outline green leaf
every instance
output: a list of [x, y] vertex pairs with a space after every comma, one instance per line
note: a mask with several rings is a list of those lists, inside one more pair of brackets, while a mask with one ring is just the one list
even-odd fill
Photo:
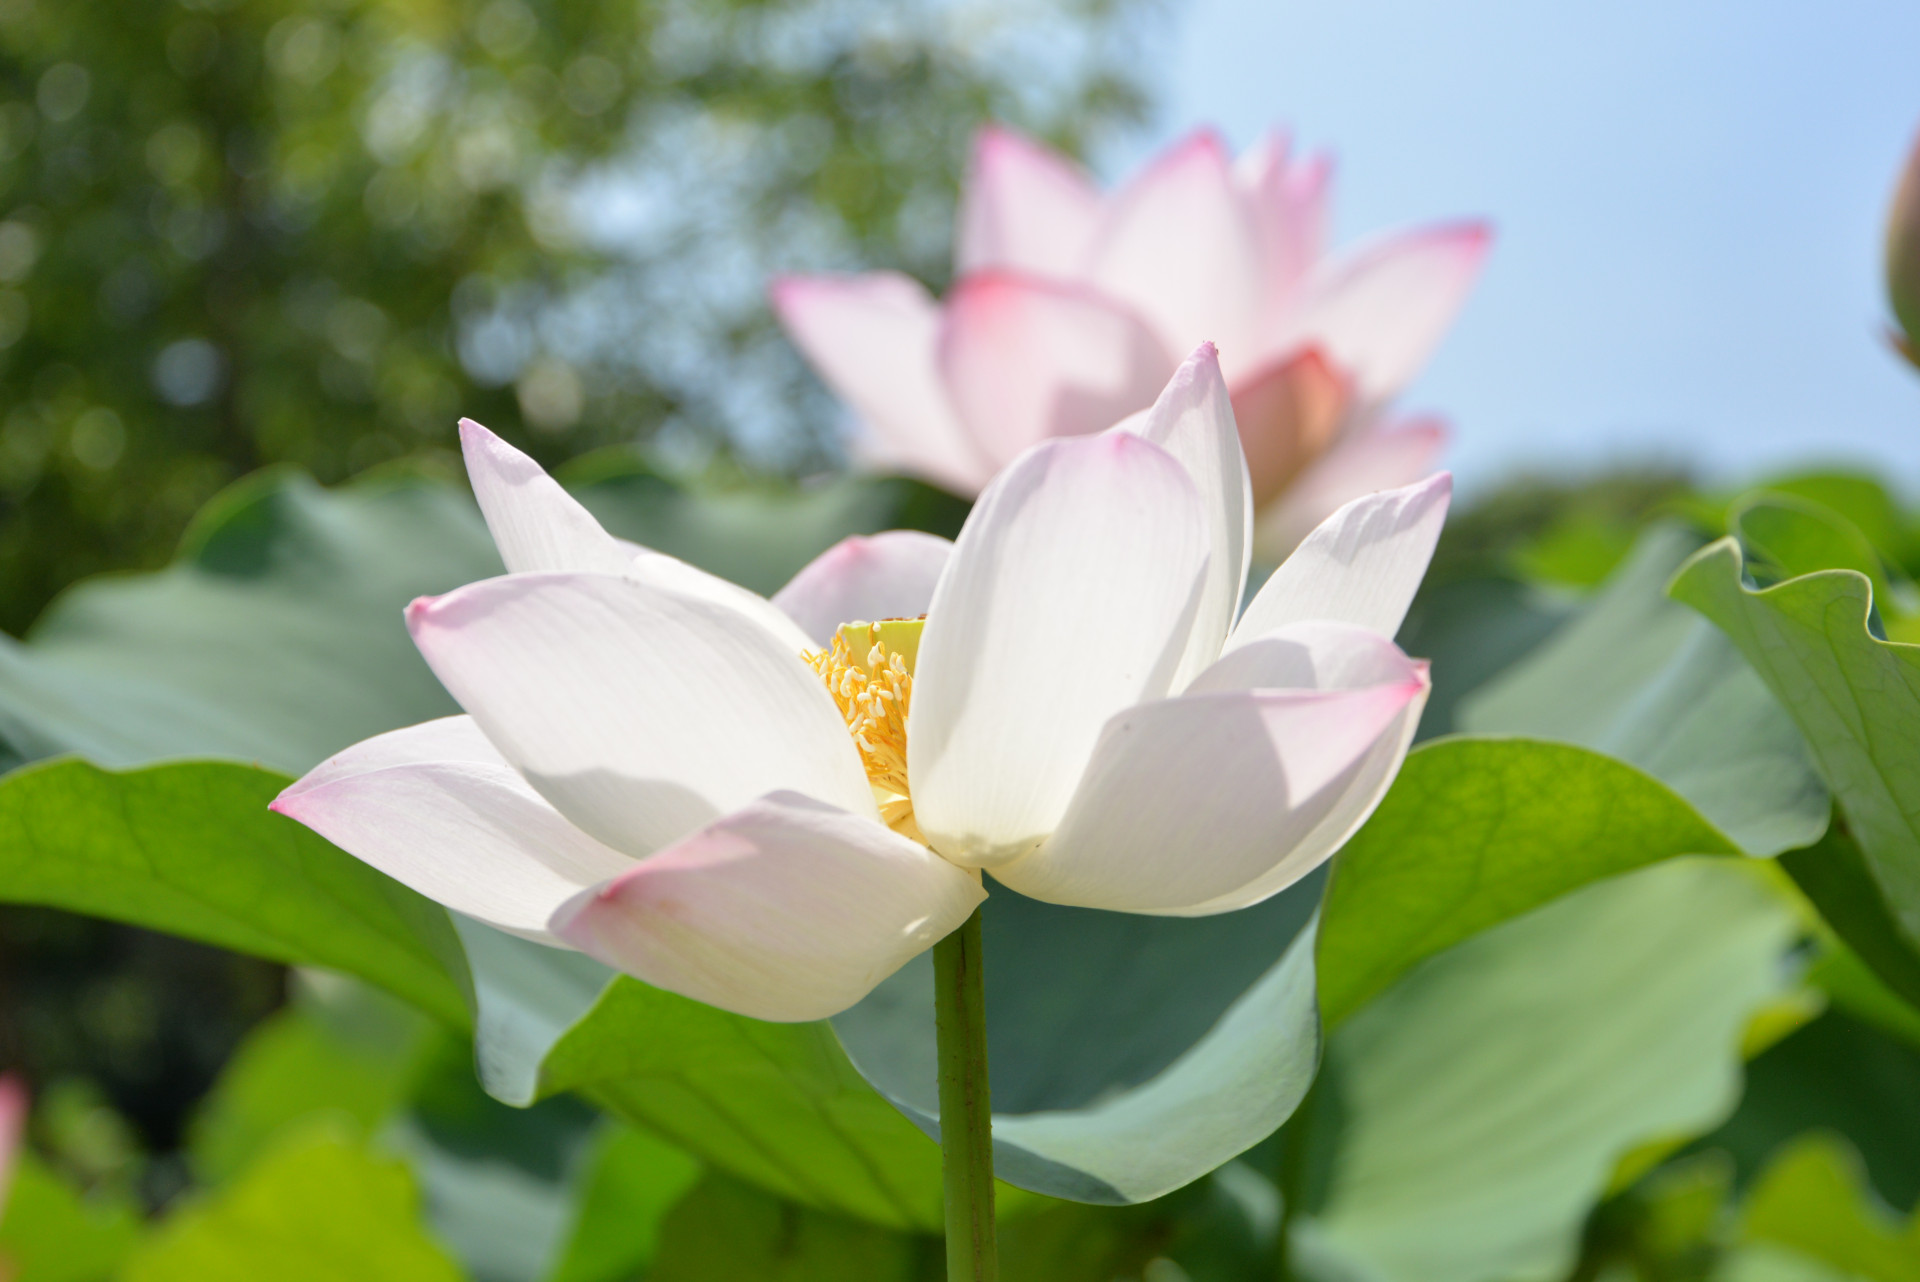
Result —
[[933, 1256], [927, 1245], [909, 1236], [780, 1202], [756, 1189], [722, 1176], [710, 1175], [668, 1215], [662, 1229], [659, 1253], [647, 1282], [710, 1282], [714, 1279], [752, 1279], [757, 1282], [913, 1282], [926, 1276], [921, 1266], [921, 1255]]
[[1481, 577], [1427, 585], [1417, 597], [1396, 639], [1406, 653], [1430, 660], [1433, 688], [1421, 720], [1419, 738], [1428, 740], [1457, 730], [1457, 707], [1468, 696], [1546, 641], [1574, 612], [1565, 595], [1510, 578]]
[[229, 1189], [176, 1212], [130, 1259], [123, 1275], [126, 1282], [315, 1282], [457, 1282], [461, 1272], [422, 1228], [415, 1186], [400, 1162], [376, 1156], [322, 1128], [290, 1138]]
[[[1260, 1141], [1289, 1117], [1311, 1083], [1318, 1057], [1310, 919], [1321, 890], [1318, 875], [1252, 909], [1202, 919], [1159, 918], [1044, 905], [996, 885], [984, 906], [983, 943], [996, 1173], [1008, 1183], [1050, 1196], [1103, 1204], [1141, 1203], [1188, 1184]], [[833, 1023], [859, 1071], [931, 1136], [938, 1133], [931, 966], [923, 955]]]
[[1813, 842], [1827, 826], [1829, 802], [1804, 739], [1755, 673], [1720, 632], [1665, 594], [1666, 584], [1698, 544], [1692, 533], [1674, 526], [1655, 526], [1601, 591], [1545, 643], [1464, 701], [1457, 717], [1462, 728], [1476, 734], [1515, 734], [1570, 742], [1619, 758], [1664, 782], [1751, 855], [1771, 855]]
[[1867, 630], [1872, 587], [1864, 574], [1840, 569], [1804, 575], [1759, 591], [1744, 587], [1739, 546], [1730, 539], [1710, 545], [1693, 558], [1672, 584], [1672, 595], [1712, 620], [1735, 642], [1800, 726], [1888, 903], [1909, 941], [1920, 942], [1920, 647], [1880, 641]]
[[1391, 791], [1367, 824], [1337, 857], [1322, 916], [1318, 952], [1320, 1004], [1324, 1021], [1335, 1027], [1422, 959], [1592, 881], [1680, 854], [1736, 853], [1737, 847], [1668, 788], [1627, 764], [1573, 745], [1518, 739], [1454, 739], [1433, 741], [1412, 751]]
[[1882, 555], [1896, 562], [1902, 562], [1911, 550], [1912, 535], [1898, 505], [1882, 483], [1869, 476], [1841, 471], [1816, 471], [1769, 479], [1757, 488], [1760, 492], [1791, 496], [1817, 505], [1830, 513], [1843, 515]]
[[18, 1152], [10, 1192], [0, 1222], [0, 1274], [13, 1282], [105, 1282], [117, 1276], [120, 1266], [139, 1238], [142, 1223], [132, 1203], [98, 1195], [84, 1197], [70, 1188], [30, 1152]]
[[321, 967], [366, 979], [453, 1024], [467, 1020], [459, 944], [443, 909], [335, 848], [308, 830], [265, 809], [288, 779], [257, 767], [217, 762], [185, 762], [117, 772], [74, 760], [57, 760], [17, 770], [0, 783], [0, 900], [49, 906], [143, 926], [283, 962]]
[[1863, 1183], [1858, 1154], [1835, 1136], [1816, 1133], [1798, 1140], [1781, 1152], [1753, 1188], [1742, 1211], [1739, 1234], [1744, 1241], [1784, 1247], [1848, 1276], [1875, 1282], [1920, 1282], [1920, 1212], [1901, 1225]]
[[1598, 883], [1467, 941], [1420, 967], [1345, 1023], [1333, 1037], [1322, 1091], [1334, 1136], [1330, 1179], [1304, 1235], [1303, 1250], [1350, 1261], [1366, 1276], [1389, 1282], [1479, 1282], [1488, 1278], [1560, 1276], [1573, 1264], [1588, 1208], [1606, 1191], [1621, 1156], [1650, 1141], [1690, 1137], [1728, 1116], [1739, 1097], [1742, 1033], [1754, 1012], [1780, 996], [1788, 982], [1781, 956], [1797, 935], [1796, 913], [1750, 869], [1727, 861], [1683, 859]]
[[624, 1282], [643, 1273], [656, 1257], [663, 1218], [698, 1181], [702, 1170], [693, 1158], [647, 1133], [617, 1124], [603, 1127], [588, 1158], [563, 1255], [546, 1282]]
[[1788, 495], [1762, 492], [1740, 502], [1729, 515], [1729, 527], [1749, 553], [1754, 573], [1776, 580], [1831, 569], [1853, 570], [1868, 578], [1879, 601], [1888, 601], [1891, 589], [1884, 563], [1867, 537], [1841, 514], [1821, 504]]

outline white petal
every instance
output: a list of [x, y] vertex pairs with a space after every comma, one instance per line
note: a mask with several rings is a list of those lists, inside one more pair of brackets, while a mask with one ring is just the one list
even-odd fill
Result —
[[812, 647], [814, 642], [789, 614], [774, 603], [745, 588], [663, 553], [642, 549], [625, 568], [624, 577], [671, 594], [700, 600], [727, 608], [764, 628], [781, 649], [798, 653]]
[[728, 816], [563, 907], [552, 920], [555, 933], [583, 951], [648, 983], [748, 1017], [784, 1022], [824, 1019], [854, 1004], [911, 958], [962, 924], [985, 897], [976, 875], [968, 874], [878, 823], [793, 794], [775, 794]]
[[442, 682], [524, 777], [575, 824], [616, 850], [639, 858], [772, 791], [791, 788], [860, 814], [875, 814], [870, 787], [842, 719], [815, 673], [797, 654], [723, 606], [662, 592], [629, 580], [597, 575], [523, 575], [485, 581], [411, 605], [406, 616], [416, 644]]
[[1392, 238], [1325, 267], [1303, 289], [1302, 297], [1270, 339], [1272, 351], [1317, 344], [1354, 377], [1364, 400], [1375, 406], [1397, 394], [1422, 367], [1452, 321], [1477, 277], [1492, 237], [1487, 226], [1471, 223], [1430, 228]]
[[281, 793], [270, 808], [298, 821], [356, 857], [444, 906], [523, 937], [557, 945], [545, 925], [556, 908], [574, 895], [630, 868], [633, 862], [571, 825], [505, 762], [468, 717], [453, 717], [384, 734], [338, 753]]
[[862, 452], [879, 462], [910, 472], [966, 495], [976, 493], [993, 471], [967, 437], [949, 403], [935, 362], [941, 315], [938, 305], [919, 283], [901, 274], [884, 272], [842, 277], [787, 277], [774, 282], [771, 301], [785, 329], [827, 384], [848, 404], [872, 435]]
[[1309, 534], [1341, 506], [1365, 494], [1401, 488], [1434, 474], [1449, 432], [1441, 421], [1429, 417], [1401, 421], [1383, 426], [1364, 424], [1339, 436], [1323, 456], [1308, 465], [1275, 501], [1257, 511], [1254, 538], [1255, 556], [1267, 564], [1278, 564]]
[[1258, 355], [1259, 322], [1267, 292], [1250, 212], [1234, 187], [1230, 159], [1221, 139], [1210, 131], [1199, 131], [1159, 155], [1114, 197], [1094, 255], [1090, 278], [1102, 291], [1126, 303], [1145, 317], [1168, 350], [1183, 353], [1205, 339], [1216, 343], [1231, 377]]
[[1288, 623], [1317, 619], [1345, 621], [1391, 636], [1397, 631], [1425, 573], [1444, 522], [1452, 490], [1451, 474], [1442, 472], [1415, 485], [1358, 498], [1342, 507], [1312, 532], [1266, 582], [1244, 612], [1226, 647], [1231, 650]]
[[1204, 344], [1179, 368], [1151, 410], [1120, 425], [1161, 447], [1182, 464], [1198, 489], [1210, 528], [1208, 577], [1187, 651], [1171, 688], [1177, 690], [1218, 655], [1243, 595], [1250, 552], [1252, 508], [1248, 472], [1231, 402], [1212, 344]]
[[607, 533], [594, 517], [530, 458], [472, 419], [460, 420], [462, 450], [474, 493], [508, 572], [577, 572], [622, 573], [640, 549]]
[[1143, 322], [1122, 304], [1082, 287], [995, 270], [966, 276], [948, 293], [938, 360], [950, 398], [974, 443], [995, 463], [1006, 463], [1042, 439], [1099, 432], [1152, 403], [1175, 364]]
[[[1245, 650], [1221, 663], [1239, 661], [1239, 676], [1325, 680], [1320, 689], [1234, 688], [1229, 674], [1214, 671], [1195, 684], [1210, 690], [1123, 711], [1106, 727], [1080, 788], [1054, 836], [1030, 856], [993, 871], [996, 878], [1021, 893], [1052, 902], [1139, 913], [1202, 915], [1245, 906], [1276, 893], [1328, 859], [1372, 811], [1399, 766], [1428, 689], [1424, 666], [1405, 658], [1383, 636], [1338, 625], [1309, 626], [1248, 648], [1268, 650], [1251, 663]], [[1356, 678], [1384, 678], [1345, 688], [1335, 682]]]
[[1102, 212], [1102, 196], [1089, 176], [1073, 161], [1006, 127], [989, 124], [977, 132], [959, 211], [955, 270], [957, 276], [985, 268], [1001, 267], [1059, 277], [1071, 277], [1081, 271]]
[[908, 758], [916, 821], [935, 849], [966, 866], [989, 866], [1023, 854], [1045, 837], [1064, 810], [1103, 723], [1120, 709], [1167, 693], [1185, 651], [1205, 583], [1209, 534], [1197, 491], [1183, 468], [1163, 450], [1126, 432], [1045, 443], [1002, 473], [973, 508], [937, 588], [920, 644], [908, 730]]
[[916, 531], [898, 530], [844, 539], [806, 565], [774, 597], [772, 603], [784, 611], [817, 646], [827, 646], [842, 623], [916, 617], [926, 613], [937, 581], [953, 548], [948, 540]]

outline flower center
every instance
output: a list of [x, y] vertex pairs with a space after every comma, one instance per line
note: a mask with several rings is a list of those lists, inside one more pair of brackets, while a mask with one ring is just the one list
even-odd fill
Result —
[[916, 841], [925, 841], [914, 819], [907, 771], [906, 728], [912, 693], [912, 674], [924, 619], [898, 619], [874, 623], [856, 622], [841, 626], [828, 649], [802, 655], [819, 674], [843, 716], [861, 758], [883, 821], [894, 830]]

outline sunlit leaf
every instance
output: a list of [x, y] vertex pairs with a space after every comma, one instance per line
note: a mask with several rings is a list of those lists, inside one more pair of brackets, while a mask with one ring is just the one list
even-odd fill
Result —
[[1817, 1133], [1797, 1141], [1778, 1155], [1748, 1195], [1740, 1220], [1739, 1234], [1743, 1240], [1782, 1248], [1868, 1282], [1920, 1282], [1920, 1212], [1901, 1223], [1863, 1182], [1858, 1156], [1841, 1140]]

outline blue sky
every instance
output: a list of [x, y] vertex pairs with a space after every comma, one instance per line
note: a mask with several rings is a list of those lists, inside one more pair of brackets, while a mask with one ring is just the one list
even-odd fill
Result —
[[1487, 215], [1499, 229], [1490, 267], [1459, 323], [1405, 404], [1447, 412], [1458, 430], [1450, 462], [1470, 488], [1525, 464], [1565, 469], [1654, 456], [1690, 460], [1711, 476], [1735, 480], [1790, 463], [1864, 461], [1920, 487], [1920, 380], [1885, 350], [1879, 259], [1885, 209], [1898, 166], [1920, 120], [1920, 5], [1910, 0], [1839, 0], [1826, 4], [1720, 0], [1530, 0], [1196, 0], [1173, 14], [1156, 129], [1102, 166], [1117, 174], [1193, 124], [1211, 120], [1243, 147], [1272, 121], [1337, 154], [1336, 224], [1342, 239], [1448, 215]]

